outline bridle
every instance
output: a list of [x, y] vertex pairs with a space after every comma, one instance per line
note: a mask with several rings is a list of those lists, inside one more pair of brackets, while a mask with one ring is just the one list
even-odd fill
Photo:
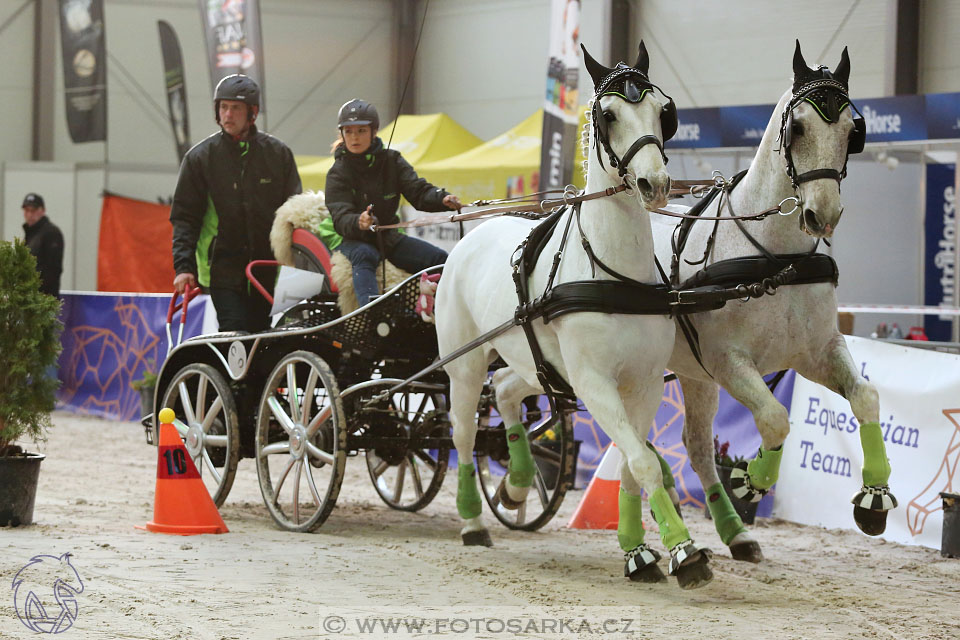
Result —
[[[619, 62], [616, 67], [599, 82], [596, 89], [591, 113], [595, 147], [599, 163], [603, 168], [603, 159], [600, 152], [602, 147], [612, 167], [617, 169], [621, 178], [626, 177], [628, 164], [642, 148], [649, 144], [653, 144], [658, 148], [665, 164], [669, 161], [665, 153], [663, 143], [675, 134], [678, 122], [675, 102], [660, 87], [650, 82], [648, 76], [637, 69]], [[663, 141], [651, 134], [641, 136], [634, 141], [623, 156], [619, 157], [609, 144], [608, 125], [599, 102], [603, 96], [614, 95], [628, 102], [635, 104], [641, 102], [646, 94], [656, 89], [669, 100], [661, 109], [660, 117]]]
[[[824, 77], [806, 82], [794, 91], [782, 114], [779, 140], [785, 156], [786, 170], [794, 190], [798, 191], [800, 184], [819, 179], [833, 179], [840, 183], [847, 174], [847, 163], [850, 155], [862, 152], [865, 140], [866, 126], [862, 114], [850, 99], [846, 85], [833, 77], [825, 66], [819, 69]], [[842, 170], [838, 171], [832, 168], [818, 168], [798, 174], [792, 156], [792, 142], [793, 110], [803, 102], [810, 104], [821, 118], [830, 125], [838, 122], [840, 113], [848, 106], [855, 111], [858, 117], [853, 118], [854, 129], [850, 136]]]

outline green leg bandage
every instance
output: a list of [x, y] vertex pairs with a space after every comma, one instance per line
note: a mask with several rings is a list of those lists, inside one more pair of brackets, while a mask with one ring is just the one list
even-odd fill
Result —
[[774, 450], [767, 450], [762, 447], [760, 448], [756, 457], [748, 463], [747, 472], [749, 475], [751, 485], [756, 489], [768, 489], [774, 485], [778, 478], [780, 464], [783, 450], [782, 446]]
[[669, 465], [656, 448], [650, 441], [646, 441], [646, 444], [649, 449], [654, 452], [658, 459], [660, 465], [663, 478], [663, 487], [668, 490], [675, 488], [675, 481], [671, 469]]
[[659, 488], [649, 497], [654, 516], [659, 526], [661, 539], [667, 548], [671, 549], [678, 544], [690, 538], [688, 530], [678, 515], [668, 494], [665, 489]]
[[746, 531], [741, 519], [737, 513], [725, 491], [720, 483], [716, 483], [707, 490], [705, 496], [708, 508], [715, 523], [715, 527], [724, 544], [728, 545], [735, 536]]
[[458, 466], [458, 489], [456, 501], [458, 512], [461, 517], [465, 519], [471, 519], [477, 517], [481, 514], [482, 507], [482, 503], [475, 477], [476, 474], [473, 462], [466, 464], [460, 463]]
[[885, 450], [882, 431], [879, 422], [870, 422], [860, 424], [860, 436], [864, 457], [864, 463], [862, 469], [862, 475], [864, 486], [883, 486], [888, 484], [891, 468]]
[[631, 551], [644, 542], [645, 533], [642, 522], [642, 510], [641, 497], [629, 494], [621, 488], [619, 492], [619, 507], [618, 540], [622, 550], [626, 552]]
[[507, 443], [510, 456], [509, 467], [509, 478], [510, 484], [516, 487], [531, 487], [536, 469], [525, 427], [521, 424], [516, 424], [506, 430]]

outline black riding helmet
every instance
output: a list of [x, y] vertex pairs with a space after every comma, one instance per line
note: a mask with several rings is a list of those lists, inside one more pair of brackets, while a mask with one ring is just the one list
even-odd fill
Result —
[[379, 129], [380, 122], [378, 113], [375, 107], [367, 101], [360, 99], [352, 99], [341, 106], [338, 115], [338, 128], [348, 125], [369, 125], [374, 129]]
[[257, 83], [248, 76], [240, 74], [232, 74], [221, 79], [215, 90], [214, 101], [216, 122], [219, 123], [219, 105], [221, 100], [234, 100], [243, 102], [249, 106], [259, 108], [261, 92]]

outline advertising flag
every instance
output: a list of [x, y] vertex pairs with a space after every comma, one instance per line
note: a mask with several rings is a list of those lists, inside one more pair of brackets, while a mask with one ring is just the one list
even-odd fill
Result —
[[102, 0], [60, 0], [59, 5], [61, 40], [67, 122], [70, 135], [74, 143], [97, 141], [106, 141], [107, 131], [106, 78], [106, 56]]
[[160, 19], [158, 26], [164, 69], [164, 77], [167, 96], [168, 115], [174, 138], [178, 160], [181, 160], [191, 145], [190, 140], [184, 72], [181, 49], [175, 32], [170, 24]]
[[259, 84], [261, 91], [260, 115], [263, 119], [265, 111], [265, 85], [259, 0], [199, 0], [208, 55], [208, 59], [212, 91], [223, 77], [233, 74], [240, 73], [251, 77]]
[[577, 137], [578, 109], [578, 80], [580, 59], [579, 48], [579, 36], [580, 0], [552, 0], [548, 71], [542, 133], [539, 185], [530, 184], [527, 192], [533, 192], [543, 189], [562, 188], [571, 182]]

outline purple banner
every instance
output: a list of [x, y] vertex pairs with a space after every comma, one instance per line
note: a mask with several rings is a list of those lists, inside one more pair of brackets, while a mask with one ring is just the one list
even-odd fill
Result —
[[669, 141], [669, 146], [679, 148], [711, 148], [723, 146], [720, 122], [720, 108], [710, 107], [712, 108], [702, 108], [682, 109], [678, 111], [679, 126], [676, 135]]
[[[956, 306], [957, 282], [956, 239], [955, 164], [926, 164], [926, 173], [924, 237], [924, 305], [952, 307]], [[924, 315], [924, 331], [931, 341], [951, 341], [953, 322], [950, 316]]]
[[942, 93], [925, 95], [926, 105], [927, 134], [930, 139], [955, 138], [960, 137], [960, 93]]
[[[167, 352], [165, 325], [169, 296], [129, 296], [78, 294], [64, 294], [61, 318], [65, 324], [61, 339], [63, 349], [59, 361], [59, 376], [61, 387], [58, 393], [58, 408], [110, 419], [127, 421], [140, 419], [140, 394], [129, 386], [132, 381], [141, 379], [145, 370], [158, 371]], [[202, 296], [192, 303], [184, 331], [184, 339], [201, 333], [205, 305]]]
[[723, 146], [732, 147], [754, 147], [758, 146], [776, 105], [772, 104], [756, 105], [729, 107], [720, 107], [720, 114], [721, 137], [723, 142]]

